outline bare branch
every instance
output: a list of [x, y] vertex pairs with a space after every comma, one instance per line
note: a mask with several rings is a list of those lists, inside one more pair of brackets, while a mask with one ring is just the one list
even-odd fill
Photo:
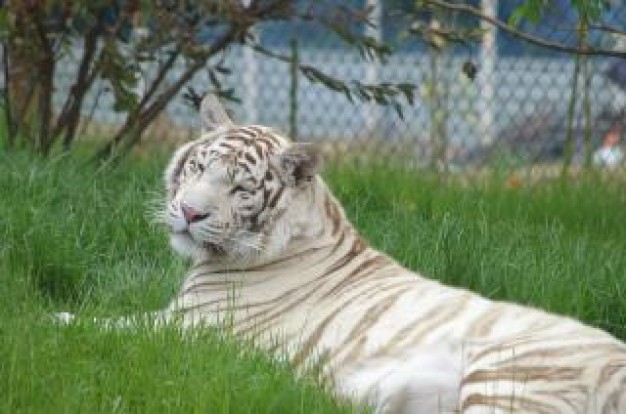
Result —
[[176, 81], [160, 94], [150, 103], [146, 100], [142, 100], [142, 105], [139, 106], [136, 111], [131, 111], [127, 117], [125, 122], [116, 135], [103, 147], [97, 152], [94, 158], [96, 160], [105, 160], [117, 156], [116, 152], [125, 139], [127, 141], [124, 146], [124, 151], [126, 151], [139, 140], [144, 130], [155, 117], [164, 109], [167, 104], [197, 72], [205, 66], [208, 58], [218, 53], [226, 48], [236, 37], [242, 29], [241, 27], [231, 27], [229, 31], [216, 41], [206, 50], [206, 54], [202, 57], [195, 60]]
[[9, 73], [9, 49], [6, 43], [3, 42], [3, 54], [2, 52], [3, 59], [3, 63], [4, 91], [5, 120], [7, 127], [7, 137], [9, 148], [13, 146], [16, 138], [15, 133], [15, 124], [12, 112], [12, 99], [10, 91], [11, 89], [11, 79]]
[[176, 49], [175, 51], [171, 52], [165, 62], [160, 66], [157, 74], [153, 80], [149, 88], [143, 97], [139, 104], [139, 108], [145, 106], [150, 100], [156, 92], [163, 81], [166, 77], [169, 71], [173, 66], [180, 55], [180, 49]]
[[595, 30], [603, 31], [611, 34], [621, 36], [625, 36], [626, 38], [626, 31], [622, 29], [617, 28], [613, 26], [601, 24], [590, 24], [589, 27], [590, 29]]
[[626, 51], [587, 47], [573, 47], [533, 35], [517, 29], [510, 25], [496, 18], [491, 17], [484, 14], [477, 8], [473, 6], [465, 4], [458, 4], [440, 0], [422, 0], [422, 3], [438, 7], [446, 10], [460, 12], [469, 14], [488, 22], [504, 31], [529, 43], [559, 52], [587, 56], [609, 56], [613, 57], [626, 58]]
[[54, 79], [55, 61], [52, 40], [48, 36], [40, 15], [34, 12], [33, 21], [37, 35], [39, 39], [42, 55], [39, 59], [39, 73], [40, 77], [38, 80], [40, 87], [38, 99], [39, 107], [39, 148], [43, 155], [47, 156], [54, 142], [54, 138], [51, 134], [50, 126], [52, 117], [52, 98], [54, 87]]
[[69, 150], [79, 118], [80, 111], [84, 97], [95, 79], [98, 71], [97, 64], [90, 70], [94, 62], [98, 37], [95, 25], [86, 33], [83, 48], [83, 52], [76, 78], [67, 95], [65, 102], [59, 115], [53, 132], [53, 136], [58, 136], [64, 128], [66, 132], [63, 141], [63, 146], [65, 150]]
[[354, 102], [354, 97], [363, 102], [369, 102], [373, 101], [380, 105], [391, 105], [402, 119], [403, 116], [399, 101], [396, 98], [403, 95], [407, 102], [412, 104], [414, 100], [414, 85], [406, 83], [382, 83], [378, 85], [372, 84], [365, 84], [355, 80], [348, 82], [334, 77], [310, 65], [300, 63], [299, 59], [294, 61], [293, 57], [283, 55], [269, 50], [256, 43], [247, 45], [255, 51], [263, 55], [295, 66], [308, 80], [314, 83], [320, 83], [332, 90], [338, 92], [343, 93], [350, 102]]

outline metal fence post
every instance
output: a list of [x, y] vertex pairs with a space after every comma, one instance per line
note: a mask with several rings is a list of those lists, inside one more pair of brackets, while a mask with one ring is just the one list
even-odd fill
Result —
[[[370, 19], [371, 25], [365, 25], [365, 34], [379, 42], [382, 38], [382, 10], [383, 4], [377, 0], [367, 0], [365, 6], [371, 10]], [[375, 134], [377, 125], [380, 119], [380, 109], [376, 103], [369, 103], [365, 105], [365, 130], [366, 138], [371, 138]], [[373, 60], [370, 60], [366, 63], [364, 79], [366, 84], [374, 84], [378, 83], [379, 73], [378, 67], [379, 63]]]
[[[480, 44], [479, 60], [479, 85], [481, 91], [478, 104], [480, 131], [481, 135], [480, 142], [483, 146], [490, 146], [494, 141], [494, 110], [493, 106], [494, 98], [494, 87], [495, 65], [497, 57], [497, 45], [496, 40], [497, 28], [482, 18], [480, 23], [480, 27], [483, 34]], [[497, 12], [498, 0], [481, 0], [481, 6], [483, 15], [493, 18], [497, 18]]]
[[290, 40], [291, 52], [290, 83], [289, 98], [289, 124], [290, 138], [294, 141], [298, 141], [298, 131], [297, 127], [298, 121], [298, 87], [299, 65], [299, 56], [297, 39], [295, 37]]
[[[259, 70], [258, 65], [258, 58], [254, 50], [249, 47], [242, 47], [242, 62], [244, 70], [242, 74], [243, 94], [243, 100], [242, 104], [244, 112], [244, 118], [245, 122], [251, 124], [260, 122], [258, 115], [258, 107], [257, 103], [258, 99], [258, 74]], [[257, 31], [253, 31], [250, 33], [254, 36], [261, 35]]]

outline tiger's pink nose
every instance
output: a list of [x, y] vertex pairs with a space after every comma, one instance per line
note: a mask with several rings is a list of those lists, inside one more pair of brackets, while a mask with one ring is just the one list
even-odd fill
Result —
[[184, 203], [181, 203], [181, 209], [184, 217], [187, 223], [190, 224], [201, 220], [205, 218], [209, 215], [201, 212], [189, 206]]

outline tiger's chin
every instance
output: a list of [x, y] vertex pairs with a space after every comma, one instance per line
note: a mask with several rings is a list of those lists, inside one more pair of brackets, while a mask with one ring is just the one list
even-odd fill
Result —
[[193, 259], [194, 261], [207, 256], [206, 249], [202, 246], [196, 243], [188, 232], [171, 232], [170, 235], [170, 245], [176, 252], [184, 257]]
[[172, 232], [170, 235], [170, 243], [172, 247], [176, 252], [184, 257], [189, 258], [195, 261], [211, 259], [220, 262], [236, 262], [240, 265], [248, 264], [257, 260], [260, 253], [257, 250], [244, 248], [230, 248], [215, 243], [198, 241], [193, 238], [190, 233], [186, 231], [181, 232]]

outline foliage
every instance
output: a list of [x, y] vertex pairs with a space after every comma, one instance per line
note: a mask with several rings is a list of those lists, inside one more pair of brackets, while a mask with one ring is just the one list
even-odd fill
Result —
[[[522, 40], [548, 50], [576, 55], [585, 55], [610, 56], [626, 58], [626, 51], [617, 47], [607, 48], [602, 43], [572, 46], [545, 35], [539, 34], [520, 28], [521, 21], [528, 21], [535, 24], [539, 23], [549, 9], [555, 7], [555, 2], [544, 0], [519, 0], [514, 4], [519, 4], [506, 19], [501, 19], [497, 16], [489, 16], [478, 6], [476, 1], [464, 0], [455, 1], [447, 0], [416, 0], [414, 9], [409, 13], [411, 24], [423, 29], [412, 32], [420, 39], [432, 44], [431, 40], [433, 36], [439, 39], [437, 45], [465, 43], [480, 40], [481, 34], [470, 30], [472, 26], [476, 27], [476, 21], [471, 20], [469, 25], [450, 24], [450, 22], [458, 22], [460, 16], [471, 17], [485, 22], [505, 32]], [[611, 2], [604, 0], [569, 0], [569, 4], [577, 13], [579, 21], [577, 27], [555, 27], [555, 31], [575, 32], [584, 26], [594, 23], [593, 29], [601, 33], [611, 35], [626, 36], [626, 32], [622, 28], [609, 26], [604, 24], [604, 11], [611, 9]], [[435, 20], [441, 27], [433, 28]], [[588, 26], [581, 30], [589, 30]]]
[[515, 26], [518, 26], [522, 19], [526, 19], [536, 23], [540, 20], [543, 11], [547, 4], [547, 0], [528, 0], [518, 6], [510, 16], [509, 19], [509, 23]]
[[[549, 1], [545, 0], [526, 0], [519, 5], [509, 17], [509, 23], [514, 26], [518, 26], [521, 21], [525, 19], [534, 23], [538, 23], [546, 10], [551, 6]], [[584, 20], [593, 21], [598, 21], [602, 19], [602, 14], [610, 5], [604, 0], [569, 0], [571, 7], [577, 11], [579, 17]]]
[[[97, 151], [97, 158], [107, 158], [122, 155], [137, 142], [148, 125], [199, 71], [208, 71], [212, 92], [232, 100], [236, 91], [222, 88], [222, 78], [230, 73], [228, 62], [228, 47], [238, 44], [261, 51], [251, 29], [261, 23], [285, 21], [314, 23], [329, 32], [333, 32], [348, 45], [355, 48], [367, 59], [384, 59], [391, 52], [388, 47], [362, 33], [362, 27], [368, 23], [369, 10], [352, 6], [350, 1], [333, 2], [278, 0], [223, 1], [219, 0], [169, 0], [151, 1], [129, 0], [46, 0], [22, 2], [15, 0], [0, 8], [0, 35], [4, 51], [4, 106], [7, 123], [7, 146], [25, 145], [46, 156], [60, 143], [65, 151], [72, 148], [86, 96], [99, 80], [105, 81], [115, 98], [114, 109], [124, 115], [124, 121], [110, 141]], [[309, 79], [361, 100], [374, 101], [382, 105], [391, 104], [399, 110], [401, 98], [412, 101], [412, 85], [367, 85], [335, 78], [310, 65], [302, 65], [300, 70]], [[78, 50], [80, 64], [60, 111], [52, 107], [52, 100], [55, 89], [55, 75], [63, 57]], [[173, 69], [181, 65], [185, 68], [181, 71]]]
[[[57, 155], [41, 160], [21, 151], [0, 155], [0, 196], [19, 201], [24, 208], [12, 208], [10, 203], [0, 204], [0, 236], [5, 241], [0, 246], [0, 395], [0, 412], [60, 413], [75, 412], [97, 413], [124, 412], [149, 413], [348, 413], [357, 411], [331, 398], [313, 375], [295, 381], [294, 370], [283, 361], [274, 361], [248, 344], [235, 341], [226, 330], [208, 330], [183, 336], [177, 327], [157, 331], [141, 325], [135, 332], [106, 332], [89, 322], [90, 316], [110, 316], [144, 312], [162, 308], [175, 293], [188, 265], [171, 252], [165, 232], [151, 223], [150, 213], [156, 192], [161, 188], [160, 176], [165, 160], [161, 157], [124, 163], [114, 168], [84, 164], [86, 159], [77, 154]], [[61, 310], [71, 310], [82, 315], [83, 323], [63, 330], [53, 324], [48, 314]]]

